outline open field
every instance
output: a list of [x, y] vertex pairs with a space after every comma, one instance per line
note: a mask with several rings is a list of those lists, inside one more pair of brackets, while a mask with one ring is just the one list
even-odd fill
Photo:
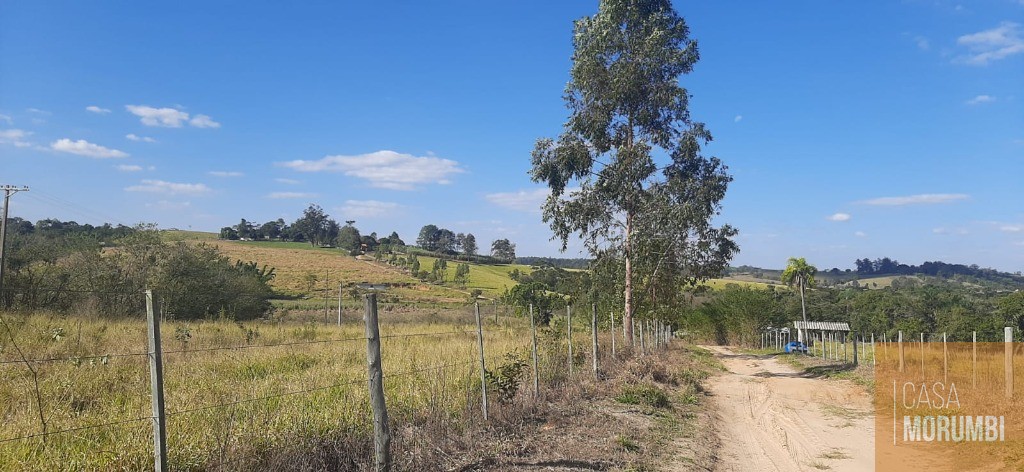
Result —
[[[516, 269], [525, 274], [532, 272], [530, 266], [515, 264], [504, 264], [486, 265], [469, 263], [470, 267], [469, 281], [465, 290], [481, 289], [486, 296], [498, 296], [506, 290], [518, 284], [508, 276], [509, 272]], [[457, 265], [463, 262], [449, 260], [447, 264], [446, 280], [450, 281], [454, 278]], [[421, 270], [430, 270], [436, 258], [427, 256], [417, 256], [421, 266]]]
[[[303, 323], [165, 322], [162, 328], [169, 456], [172, 470], [205, 470], [230, 460], [230, 470], [246, 470], [281, 447], [342, 438], [357, 443], [367, 442], [371, 423], [366, 391], [366, 344], [363, 325], [354, 314], [342, 327]], [[38, 376], [38, 397], [33, 373], [6, 342], [0, 350], [0, 405], [4, 405], [0, 427], [0, 470], [55, 470], [71, 468], [83, 470], [138, 470], [152, 467], [150, 395], [145, 326], [142, 320], [77, 319], [39, 315], [20, 317], [6, 314], [16, 341]], [[475, 416], [466, 403], [478, 399], [479, 377], [475, 327], [469, 309], [413, 313], [385, 306], [380, 310], [386, 393], [392, 418], [409, 422], [425, 417], [463, 422], [463, 415]], [[500, 364], [506, 352], [524, 354], [529, 337], [522, 336], [522, 321], [509, 318], [484, 329], [489, 365]], [[43, 421], [47, 432], [69, 431], [44, 437], [8, 440], [42, 433]], [[111, 423], [116, 424], [79, 431], [73, 429]], [[367, 457], [353, 457], [358, 464]]]

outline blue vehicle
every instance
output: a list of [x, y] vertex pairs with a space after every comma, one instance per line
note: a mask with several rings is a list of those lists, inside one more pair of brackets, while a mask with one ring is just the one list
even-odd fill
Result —
[[797, 341], [791, 341], [785, 345], [784, 349], [786, 354], [795, 353], [808, 353], [808, 348], [804, 343]]

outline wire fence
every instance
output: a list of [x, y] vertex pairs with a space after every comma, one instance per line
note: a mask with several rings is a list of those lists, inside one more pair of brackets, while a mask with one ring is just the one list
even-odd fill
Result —
[[[62, 464], [81, 464], [84, 468], [234, 470], [287, 466], [288, 457], [323, 461], [323, 469], [344, 459], [362, 469], [391, 464], [390, 450], [381, 451], [380, 414], [393, 426], [422, 417], [449, 417], [482, 422], [497, 404], [541, 394], [541, 387], [550, 388], [584, 375], [600, 378], [604, 365], [624, 356], [646, 354], [666, 346], [674, 336], [669, 326], [656, 322], [638, 323], [631, 343], [612, 317], [599, 320], [596, 311], [554, 316], [550, 325], [539, 328], [532, 315], [498, 317], [498, 306], [481, 316], [480, 307], [427, 323], [377, 321], [376, 296], [366, 296], [364, 321], [326, 325], [253, 322], [163, 320], [152, 298], [136, 292], [132, 295], [149, 301], [145, 325], [139, 319], [106, 319], [0, 312], [0, 406], [7, 420], [0, 428], [0, 469], [60, 469]], [[308, 450], [317, 439], [349, 446], [311, 458]], [[617, 355], [609, 350], [618, 338]], [[517, 312], [502, 306], [501, 314]]]

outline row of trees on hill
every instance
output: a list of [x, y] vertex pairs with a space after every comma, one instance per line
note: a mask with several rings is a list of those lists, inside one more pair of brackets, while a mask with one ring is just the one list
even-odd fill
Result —
[[309, 242], [312, 246], [329, 247], [339, 247], [349, 251], [374, 250], [379, 246], [383, 245], [389, 248], [405, 246], [404, 242], [395, 231], [386, 237], [378, 237], [375, 232], [368, 235], [361, 235], [353, 220], [347, 220], [343, 226], [333, 219], [319, 205], [311, 204], [300, 217], [290, 224], [281, 219], [260, 224], [243, 219], [236, 225], [222, 228], [219, 235], [220, 239], [235, 240], [274, 240], [300, 242]]
[[925, 275], [946, 278], [957, 276], [975, 277], [982, 280], [999, 281], [1013, 280], [1024, 283], [1024, 277], [1020, 272], [1011, 274], [988, 268], [983, 268], [976, 265], [951, 264], [939, 261], [928, 261], [918, 265], [903, 264], [887, 257], [872, 260], [865, 258], [855, 260], [856, 272], [860, 275]]
[[7, 228], [8, 234], [19, 235], [37, 234], [49, 237], [84, 237], [100, 241], [113, 241], [133, 233], [137, 230], [132, 227], [121, 225], [112, 225], [108, 223], [97, 226], [89, 224], [80, 224], [74, 221], [63, 221], [53, 218], [39, 220], [34, 224], [30, 221], [17, 217], [7, 219]]

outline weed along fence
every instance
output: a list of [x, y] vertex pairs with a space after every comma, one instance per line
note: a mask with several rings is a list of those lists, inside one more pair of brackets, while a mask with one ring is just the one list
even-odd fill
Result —
[[[354, 470], [417, 469], [424, 459], [408, 451], [435, 450], [436, 437], [485, 425], [496, 414], [503, 415], [586, 376], [599, 378], [620, 359], [661, 350], [673, 340], [672, 328], [659, 322], [636, 320], [633, 349], [613, 316], [599, 317], [596, 307], [572, 307], [559, 314], [535, 313], [532, 307], [500, 307], [490, 304], [406, 313], [398, 305], [380, 304], [375, 293], [363, 296], [363, 319], [319, 324], [261, 320], [239, 322], [222, 319], [185, 321], [161, 310], [159, 294], [118, 293], [138, 300], [139, 315], [131, 319], [1, 312], [0, 356], [0, 470], [281, 470]], [[519, 314], [498, 317], [499, 311]]]

